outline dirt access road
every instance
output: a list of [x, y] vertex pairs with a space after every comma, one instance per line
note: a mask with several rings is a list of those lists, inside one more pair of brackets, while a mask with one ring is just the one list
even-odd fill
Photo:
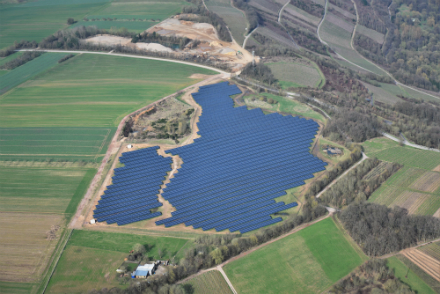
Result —
[[[137, 112], [145, 110], [151, 107], [151, 106], [177, 94], [176, 92], [150, 104], [125, 116], [119, 124], [116, 132], [112, 139], [108, 149], [101, 164], [86, 193], [79, 205], [76, 212], [69, 225], [69, 228], [77, 229], [82, 227], [86, 217], [89, 213], [85, 210], [90, 210], [90, 204], [93, 204], [92, 198], [94, 195], [98, 184], [102, 178], [104, 169], [108, 162], [112, 154], [118, 153], [122, 143], [117, 140], [120, 133], [126, 121], [129, 117]], [[212, 76], [198, 83], [192, 85], [182, 90], [183, 91], [187, 91], [205, 84], [207, 84], [218, 79], [225, 79], [230, 76], [226, 72], [221, 74]], [[116, 159], [113, 164], [101, 186], [101, 190], [106, 183], [110, 181], [112, 171], [117, 161]], [[183, 143], [188, 144], [189, 140], [188, 139]], [[194, 125], [197, 122], [193, 122]]]

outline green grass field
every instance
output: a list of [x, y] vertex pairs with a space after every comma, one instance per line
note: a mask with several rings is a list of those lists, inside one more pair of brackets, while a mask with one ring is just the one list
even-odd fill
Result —
[[[188, 77], [194, 73], [212, 74], [212, 71], [185, 65], [149, 60], [142, 60], [130, 58], [85, 54], [77, 56], [42, 73], [4, 94], [0, 99], [0, 131], [2, 135], [0, 159], [43, 160], [47, 158], [70, 160], [85, 160], [99, 162], [100, 158], [105, 152], [119, 122], [125, 115], [197, 81]], [[47, 53], [1, 77], [2, 79], [15, 71], [28, 66], [34, 68], [32, 63], [38, 63], [41, 58], [52, 58], [56, 65], [61, 55]]]
[[429, 151], [421, 150], [406, 146], [400, 147], [398, 143], [386, 138], [376, 138], [363, 143], [367, 156], [376, 157], [381, 160], [400, 163], [408, 167], [413, 167], [427, 170], [431, 170], [440, 164], [440, 153]]
[[[150, 20], [161, 21], [181, 11], [182, 6], [189, 5], [193, 5], [185, 1], [161, 1], [159, 6], [155, 0], [149, 1], [138, 1], [122, 2], [106, 0], [94, 0], [90, 1], [82, 0], [74, 0], [70, 1], [62, 0], [39, 0], [18, 4], [16, 3], [4, 4], [0, 7], [2, 17], [0, 19], [0, 49], [11, 45], [16, 41], [26, 40], [30, 41], [34, 40], [38, 42], [61, 29], [68, 28], [67, 19], [71, 17], [78, 21], [75, 26], [82, 25], [96, 25], [100, 28], [109, 29], [112, 27], [118, 28], [123, 27], [137, 32], [146, 29], [155, 23]], [[136, 19], [148, 20], [148, 22], [134, 22], [130, 23], [110, 22], [82, 22], [84, 17], [91, 19], [103, 18]]]
[[58, 64], [59, 60], [67, 54], [64, 53], [46, 53], [41, 56], [30, 61], [21, 66], [14, 69], [1, 76], [0, 77], [0, 95], [4, 93], [18, 85], [42, 73]]
[[232, 291], [220, 272], [216, 270], [213, 270], [194, 277], [184, 284], [186, 288], [192, 289], [191, 293], [196, 294], [228, 294], [232, 293]]
[[158, 237], [120, 233], [115, 233], [95, 231], [75, 230], [71, 237], [68, 244], [74, 246], [78, 246], [125, 253], [129, 253], [135, 243], [140, 243], [146, 246], [147, 250], [147, 255], [156, 259], [159, 259], [158, 250], [161, 249], [163, 253], [161, 258], [164, 259], [175, 257], [176, 263], [183, 257], [184, 253], [182, 249], [188, 242], [192, 244], [193, 240], [171, 237]]
[[0, 281], [0, 293], [5, 294], [13, 293], [14, 294], [28, 294], [32, 292], [36, 286], [35, 284], [30, 283], [26, 283], [6, 282]]
[[0, 170], [0, 204], [2, 211], [15, 212], [34, 212], [41, 213], [73, 214], [76, 210], [77, 205], [84, 195], [87, 188], [97, 169], [69, 168], [26, 168], [2, 167]]
[[389, 104], [394, 104], [397, 102], [401, 102], [402, 100], [401, 98], [397, 97], [395, 93], [397, 91], [391, 91], [387, 89], [394, 87], [398, 89], [392, 89], [395, 90], [399, 89], [398, 86], [389, 84], [389, 86], [387, 87], [377, 87], [368, 83], [364, 82], [361, 83], [366, 87], [367, 87], [371, 94], [372, 92], [374, 101], [378, 101]]
[[0, 19], [0, 34], [1, 36], [0, 49], [10, 46], [16, 41], [26, 40], [38, 42], [59, 30], [67, 27], [67, 20], [70, 16], [76, 20], [82, 19], [87, 14], [101, 9], [109, 0], [91, 1], [71, 1], [44, 0], [40, 1], [34, 1], [21, 4], [12, 4], [2, 5], [0, 9], [2, 17]]
[[95, 26], [100, 29], [116, 29], [116, 30], [124, 28], [130, 31], [139, 32], [139, 33], [144, 31], [150, 27], [155, 25], [155, 22], [145, 21], [107, 21], [102, 20], [98, 21], [79, 21], [71, 26], [69, 27], [72, 28], [83, 26]]
[[280, 81], [281, 86], [285, 89], [289, 87], [302, 87], [300, 86], [319, 87], [322, 83], [322, 78], [319, 70], [315, 67], [303, 64], [292, 62], [277, 62], [273, 63], [266, 63], [271, 69], [276, 79]]
[[127, 255], [126, 253], [82, 247], [78, 246], [68, 245], [64, 251], [61, 257], [54, 273], [49, 283], [46, 293], [84, 293], [94, 289], [109, 288], [116, 287], [125, 288], [118, 283], [116, 270], [121, 265]]
[[408, 268], [400, 259], [395, 256], [387, 259], [389, 268], [394, 271], [396, 277], [406, 284], [410, 286], [412, 290], [417, 291], [417, 293], [430, 294], [430, 293], [435, 294], [433, 293], [437, 293], [430, 288], [413, 270]]
[[356, 251], [335, 224], [331, 218], [329, 218], [255, 251], [248, 255], [226, 265], [224, 269], [238, 293], [320, 293], [353, 270], [363, 262], [363, 258]]
[[[324, 123], [326, 119], [320, 114], [312, 109], [308, 106], [292, 99], [287, 98], [268, 93], [260, 93], [259, 96], [254, 95], [249, 96], [245, 96], [244, 99], [247, 105], [253, 107], [257, 107], [274, 111], [282, 112], [313, 119], [317, 120]], [[279, 102], [277, 104], [261, 103], [258, 99], [261, 95]], [[256, 101], [249, 100], [253, 97], [256, 98]]]
[[440, 161], [440, 154], [430, 151], [419, 150], [409, 147], [403, 147], [395, 142], [385, 138], [375, 138], [364, 143], [365, 152], [370, 157], [376, 157], [381, 160], [392, 162], [397, 162], [405, 166], [397, 172], [381, 185], [370, 197], [368, 201], [392, 207], [393, 205], [404, 206], [412, 213], [424, 215], [433, 215], [440, 207], [440, 190], [419, 190], [426, 188], [421, 188], [417, 185], [417, 181], [429, 175], [434, 173], [429, 171], [436, 167]]
[[[96, 231], [74, 230], [57, 266], [48, 287], [48, 293], [83, 293], [95, 289], [117, 287], [126, 287], [118, 283], [116, 271], [128, 255], [134, 244], [139, 243], [144, 244], [147, 250], [146, 255], [154, 260], [172, 258], [174, 255], [176, 262], [183, 257], [186, 248], [193, 244], [193, 240], [174, 237], [155, 237], [151, 236], [120, 233], [115, 233]], [[158, 256], [159, 249], [163, 252], [161, 257]]]

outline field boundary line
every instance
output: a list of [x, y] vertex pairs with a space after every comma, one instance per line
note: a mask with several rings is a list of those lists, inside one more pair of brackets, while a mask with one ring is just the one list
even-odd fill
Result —
[[211, 70], [217, 72], [221, 74], [225, 74], [229, 75], [229, 73], [219, 69], [212, 67], [189, 62], [172, 59], [145, 56], [129, 54], [116, 53], [100, 52], [91, 51], [77, 50], [63, 50], [43, 49], [22, 49], [14, 51], [32, 51], [37, 52], [60, 53], [73, 53], [90, 54], [94, 54], [111, 56], [128, 57], [133, 58], [153, 60], [170, 62], [183, 64], [197, 67]]
[[62, 255], [73, 232], [73, 228], [71, 231], [70, 229], [66, 227], [67, 230], [70, 230], [70, 232], [67, 238], [56, 261], [54, 265], [51, 273], [48, 279], [44, 288], [41, 293], [44, 294], [53, 275], [53, 274], [57, 267], [57, 265]]

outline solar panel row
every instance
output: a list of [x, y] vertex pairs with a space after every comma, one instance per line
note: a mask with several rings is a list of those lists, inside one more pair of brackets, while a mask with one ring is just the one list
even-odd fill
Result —
[[319, 126], [316, 122], [296, 117], [273, 114], [265, 115], [260, 109], [248, 110], [244, 107], [234, 108], [230, 95], [241, 93], [239, 89], [226, 83], [221, 83], [200, 88], [199, 92], [193, 94], [194, 99], [203, 109], [198, 125], [200, 137], [191, 144], [166, 151], [166, 153], [180, 156], [184, 163], [161, 195], [178, 209], [168, 218], [155, 222], [167, 227], [182, 223], [206, 230], [214, 228], [220, 231], [226, 229], [244, 231], [280, 221], [280, 218], [272, 219], [271, 214], [296, 206], [296, 203], [275, 203], [274, 199], [285, 194], [285, 190], [296, 186], [303, 185], [304, 181], [325, 168], [325, 163], [310, 154], [309, 149]]
[[159, 147], [155, 146], [130, 152], [123, 153], [119, 160], [126, 166], [114, 170], [115, 175], [112, 179], [113, 184], [108, 186], [98, 203], [94, 212], [94, 217], [99, 221], [106, 221], [110, 224], [115, 223], [122, 225], [159, 216], [160, 212], [151, 213], [151, 210], [162, 206], [157, 197], [161, 185], [165, 178], [166, 174], [171, 168], [172, 159], [163, 157], [158, 155], [157, 150]]
[[[325, 168], [325, 163], [310, 154], [309, 149], [318, 128], [317, 122], [296, 117], [273, 114], [265, 115], [261, 109], [248, 110], [245, 106], [234, 108], [234, 101], [228, 96], [241, 93], [236, 85], [231, 86], [226, 82], [202, 87], [193, 96], [196, 102], [201, 105], [203, 111], [198, 123], [200, 138], [195, 139], [194, 143], [166, 151], [166, 153], [180, 156], [183, 161], [182, 166], [161, 195], [177, 209], [170, 218], [160, 220], [155, 223], [168, 227], [182, 223], [195, 228], [237, 231], [242, 233], [281, 221], [280, 217], [272, 219], [271, 214], [294, 207], [296, 203], [275, 202], [276, 198], [286, 195], [285, 190], [301, 185], [315, 173]], [[158, 146], [124, 153], [119, 159], [126, 166], [115, 169], [115, 175], [112, 179], [113, 185], [108, 186], [94, 213], [98, 220], [121, 225], [158, 216], [160, 212], [150, 213], [149, 209], [161, 206], [157, 199], [158, 190], [172, 163], [171, 157], [165, 158], [157, 154]]]

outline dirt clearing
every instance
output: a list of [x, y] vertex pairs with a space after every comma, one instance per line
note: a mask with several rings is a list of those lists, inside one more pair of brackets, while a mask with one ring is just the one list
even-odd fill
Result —
[[56, 229], [55, 238], [49, 238], [48, 232], [53, 228], [59, 228], [56, 226], [62, 226], [64, 217], [62, 215], [48, 214], [18, 213], [3, 213], [0, 213], [0, 273], [2, 281], [27, 282], [31, 282], [35, 281], [39, 278], [46, 267], [52, 253], [58, 241], [62, 229]]

